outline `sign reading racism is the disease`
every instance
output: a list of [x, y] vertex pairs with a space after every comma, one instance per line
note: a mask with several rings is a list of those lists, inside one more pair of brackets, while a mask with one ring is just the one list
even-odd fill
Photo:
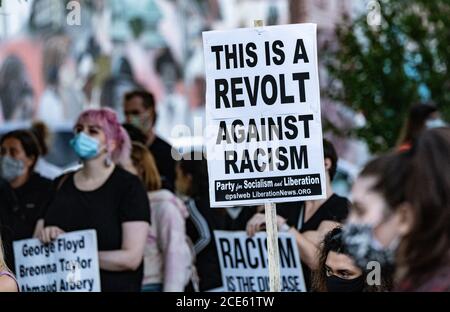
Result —
[[36, 239], [32, 239], [13, 242], [15, 261], [16, 275], [21, 292], [97, 292], [101, 291], [98, 256], [96, 230], [85, 231], [73, 232], [61, 235], [54, 241], [48, 244], [44, 244]]
[[272, 202], [322, 199], [325, 195], [325, 181], [316, 40], [316, 24], [297, 24], [291, 25], [241, 29], [229, 31], [203, 32], [204, 52], [207, 85], [206, 100], [206, 115], [207, 125], [205, 137], [207, 148], [208, 170], [211, 186], [210, 190], [211, 206], [215, 207], [239, 205], [248, 205]]
[[[214, 231], [221, 270], [224, 291], [233, 292], [258, 292], [269, 291], [269, 280], [267, 246], [267, 235], [264, 233], [258, 233], [254, 237], [250, 237], [244, 232], [236, 232]], [[279, 251], [281, 271], [280, 269], [280, 281], [281, 285], [280, 290], [283, 292], [305, 292], [306, 290], [299, 254], [296, 242], [294, 237], [287, 233], [279, 233]]]

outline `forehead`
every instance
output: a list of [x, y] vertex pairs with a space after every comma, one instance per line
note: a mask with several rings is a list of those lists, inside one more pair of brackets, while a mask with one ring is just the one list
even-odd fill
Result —
[[384, 212], [386, 205], [385, 201], [381, 194], [373, 189], [373, 187], [377, 180], [375, 177], [358, 177], [353, 186], [352, 191], [352, 201], [355, 206], [357, 205], [359, 208], [364, 210], [364, 214], [366, 219], [371, 223], [379, 221], [383, 218]]
[[22, 147], [21, 141], [16, 138], [10, 137], [11, 138], [7, 138], [3, 141], [2, 146], [5, 147], [12, 148], [16, 148], [21, 149]]
[[326, 265], [331, 268], [334, 270], [332, 271], [342, 270], [355, 271], [359, 271], [359, 269], [354, 263], [354, 262], [349, 256], [331, 251], [330, 253], [329, 251], [326, 261]]
[[133, 97], [127, 101], [125, 101], [125, 109], [128, 110], [145, 110], [145, 107], [143, 103], [143, 99], [142, 98], [138, 96], [135, 96]]
[[89, 128], [93, 129], [102, 130], [102, 126], [99, 123], [89, 119], [84, 119], [86, 120], [82, 120], [78, 121], [76, 125], [75, 124], [75, 128]]

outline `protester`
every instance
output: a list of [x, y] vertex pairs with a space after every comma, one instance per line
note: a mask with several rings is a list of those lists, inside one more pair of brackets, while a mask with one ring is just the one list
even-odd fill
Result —
[[190, 216], [186, 224], [187, 232], [189, 236], [194, 244], [194, 249], [197, 256], [197, 267], [200, 280], [200, 291], [219, 291], [222, 286], [222, 282], [220, 272], [220, 267], [215, 243], [214, 230], [231, 231], [244, 231], [248, 222], [257, 211], [257, 207], [253, 206], [241, 207], [211, 208], [209, 200], [209, 182], [206, 161], [202, 153], [193, 151], [182, 155], [181, 160], [177, 165], [176, 170], [176, 187], [177, 193], [184, 201], [189, 211]]
[[369, 163], [360, 174], [352, 191], [354, 204], [344, 232], [344, 241], [350, 253], [359, 267], [365, 267], [369, 261], [377, 261], [385, 272], [395, 271], [395, 289], [402, 291], [450, 291], [450, 164], [449, 160], [450, 150], [450, 129], [440, 128], [423, 132], [409, 151], [381, 157]]
[[[316, 269], [319, 263], [317, 257], [319, 250], [319, 246], [325, 235], [327, 233], [346, 219], [348, 214], [349, 200], [334, 193], [331, 183], [336, 173], [338, 158], [334, 147], [329, 141], [324, 140], [323, 144], [324, 148], [324, 158], [326, 173], [326, 198], [321, 200], [301, 202], [283, 203], [277, 204], [277, 223], [279, 231], [284, 232], [289, 232], [295, 236], [298, 245], [302, 260], [302, 264], [306, 287], [309, 289], [311, 284], [310, 281], [311, 269]], [[247, 223], [247, 233], [251, 236], [265, 227], [265, 215], [262, 213], [258, 213]]]
[[342, 241], [342, 229], [338, 226], [326, 235], [320, 249], [318, 270], [314, 271], [312, 275], [312, 290], [320, 292], [374, 292], [387, 291], [388, 289], [385, 279], [380, 278], [380, 285], [369, 285], [367, 281], [367, 275], [369, 271], [364, 271], [359, 268], [348, 254]]
[[408, 118], [406, 120], [401, 133], [398, 143], [398, 151], [405, 151], [411, 148], [411, 146], [420, 134], [423, 131], [427, 129], [441, 127], [445, 126], [445, 122], [441, 118], [441, 117], [437, 108], [434, 104], [430, 103], [426, 103], [424, 104], [420, 103], [412, 106], [409, 112]]
[[145, 91], [132, 91], [134, 92], [127, 93], [124, 98], [124, 112], [127, 122], [137, 127], [146, 135], [147, 139], [146, 144], [154, 157], [165, 188], [170, 190], [174, 190], [175, 170], [175, 160], [172, 154], [173, 154], [172, 147], [166, 142], [156, 135], [154, 129], [157, 118], [154, 96], [150, 93]]
[[197, 260], [196, 264], [200, 281], [200, 291], [210, 291], [222, 287], [222, 282], [219, 263], [213, 230], [220, 228], [223, 219], [218, 211], [210, 207], [209, 198], [209, 186], [206, 162], [201, 153], [189, 153], [184, 155], [176, 168], [176, 188], [178, 193], [182, 198], [188, 209], [190, 217], [187, 223], [187, 233], [193, 242]]
[[139, 178], [116, 165], [129, 158], [130, 150], [130, 142], [125, 130], [121, 127], [114, 112], [109, 109], [87, 110], [79, 116], [75, 129], [75, 137], [70, 143], [83, 163], [83, 167], [79, 171], [66, 174], [56, 181], [56, 192], [45, 217], [45, 228], [40, 234], [40, 239], [45, 243], [55, 239], [60, 233], [93, 229], [97, 231], [97, 237], [101, 284], [102, 291], [140, 291], [143, 277], [143, 254], [150, 220], [149, 203], [146, 192]]
[[4, 259], [2, 245], [2, 241], [0, 236], [0, 293], [5, 292], [18, 292], [19, 288], [14, 276], [8, 268]]
[[41, 152], [41, 154], [37, 161], [35, 168], [35, 172], [48, 179], [53, 180], [58, 177], [63, 173], [62, 169], [49, 162], [44, 158], [49, 152], [50, 131], [47, 126], [44, 122], [37, 121], [32, 124], [30, 131], [35, 135]]
[[0, 217], [2, 228], [1, 232], [4, 242], [6, 263], [11, 269], [15, 269], [12, 245], [12, 241], [31, 238], [36, 235], [42, 229], [45, 212], [51, 197], [52, 183], [51, 181], [42, 177], [33, 171], [40, 154], [39, 147], [35, 137], [30, 131], [22, 130], [17, 130], [6, 134], [0, 139], [0, 176], [8, 183], [2, 186], [5, 196], [0, 197]]
[[149, 199], [152, 205], [151, 214], [152, 224], [150, 227], [144, 252], [144, 277], [142, 290], [145, 292], [153, 291], [176, 292], [183, 292], [192, 274], [193, 258], [186, 234], [186, 229], [185, 220], [188, 216], [188, 212], [184, 203], [168, 190], [162, 188], [160, 176], [153, 157], [145, 146], [136, 142], [132, 144], [132, 161], [142, 181], [148, 192]]
[[147, 139], [146, 135], [137, 127], [133, 125], [128, 123], [123, 123], [122, 126], [127, 132], [132, 142], [137, 142], [141, 144], [146, 145]]

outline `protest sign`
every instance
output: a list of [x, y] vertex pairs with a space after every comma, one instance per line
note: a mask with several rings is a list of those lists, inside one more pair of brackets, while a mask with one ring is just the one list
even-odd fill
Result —
[[296, 24], [291, 25], [251, 28], [228, 31], [203, 32], [205, 66], [207, 86], [206, 99], [206, 138], [209, 177], [211, 186], [210, 191], [211, 207], [260, 204], [270, 202], [279, 202], [322, 199], [325, 195], [325, 173], [323, 157], [322, 133], [315, 24]]
[[[264, 233], [259, 233], [253, 237], [249, 237], [245, 232], [236, 232], [214, 231], [221, 270], [224, 291], [235, 292], [257, 292], [270, 291], [269, 283], [268, 260], [268, 254], [266, 245], [267, 235]], [[280, 233], [278, 238], [280, 266], [280, 290], [284, 292], [306, 292], [298, 248], [294, 237], [287, 233]]]
[[100, 292], [100, 281], [96, 230], [83, 231], [73, 232], [61, 235], [54, 241], [48, 244], [44, 244], [37, 239], [33, 239], [17, 241], [13, 243], [16, 273], [17, 278], [21, 292]]

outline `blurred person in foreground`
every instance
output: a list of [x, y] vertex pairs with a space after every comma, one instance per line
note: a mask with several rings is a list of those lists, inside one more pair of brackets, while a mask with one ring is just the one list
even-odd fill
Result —
[[19, 288], [16, 280], [14, 276], [7, 266], [3, 255], [2, 241], [0, 236], [0, 293], [5, 292], [18, 292]]
[[436, 106], [432, 103], [420, 103], [412, 106], [409, 111], [408, 117], [405, 121], [400, 137], [399, 137], [397, 150], [401, 152], [409, 150], [421, 132], [427, 129], [442, 127], [446, 126], [446, 124], [443, 120]]
[[380, 157], [370, 162], [359, 175], [352, 190], [353, 206], [344, 230], [343, 239], [349, 253], [360, 268], [365, 268], [369, 262], [375, 261], [380, 265], [385, 274], [394, 273], [394, 290], [401, 291], [436, 292], [450, 291], [450, 128], [438, 128], [424, 131], [408, 151]]

